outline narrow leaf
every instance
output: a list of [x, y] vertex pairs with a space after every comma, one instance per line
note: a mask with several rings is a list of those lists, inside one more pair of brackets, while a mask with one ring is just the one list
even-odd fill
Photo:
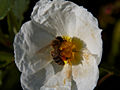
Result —
[[112, 45], [111, 51], [108, 58], [110, 64], [113, 65], [114, 65], [116, 60], [115, 59], [118, 54], [119, 54], [120, 42], [120, 21], [119, 19], [115, 27], [113, 32]]
[[13, 1], [15, 0], [0, 0], [0, 20], [4, 19], [4, 18], [10, 10], [13, 4]]
[[28, 0], [15, 0], [14, 7], [13, 5], [12, 12], [14, 13], [14, 17], [15, 16], [19, 27], [20, 27], [23, 20], [24, 19], [23, 16], [24, 13], [27, 9], [30, 1]]

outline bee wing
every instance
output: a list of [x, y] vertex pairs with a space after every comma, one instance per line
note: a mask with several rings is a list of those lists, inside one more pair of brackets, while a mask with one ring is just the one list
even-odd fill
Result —
[[49, 45], [51, 44], [47, 45], [36, 52], [36, 54], [42, 53], [49, 49], [51, 49], [51, 45]]

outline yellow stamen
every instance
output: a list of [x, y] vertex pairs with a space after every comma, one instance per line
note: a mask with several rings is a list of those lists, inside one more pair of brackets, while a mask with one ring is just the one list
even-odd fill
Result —
[[83, 43], [80, 39], [76, 38], [75, 37], [71, 38], [67, 36], [63, 36], [62, 39], [63, 37], [63, 42], [62, 42], [60, 47], [59, 48], [61, 52], [60, 51], [60, 55], [65, 64], [68, 64], [73, 65], [71, 64], [75, 65], [79, 64], [81, 62], [82, 56], [81, 57], [82, 53], [81, 50], [83, 47]]
[[63, 40], [65, 40], [71, 42], [72, 42], [72, 38], [67, 36], [62, 36]]
[[67, 64], [68, 62], [64, 60], [64, 63]]
[[65, 64], [69, 63], [70, 64], [72, 63], [70, 61], [74, 58], [74, 54], [73, 50], [75, 49], [75, 45], [72, 43], [72, 39], [70, 37], [64, 36], [63, 35], [63, 40], [64, 40], [61, 45], [59, 49], [61, 50], [61, 54], [60, 52], [61, 57]]

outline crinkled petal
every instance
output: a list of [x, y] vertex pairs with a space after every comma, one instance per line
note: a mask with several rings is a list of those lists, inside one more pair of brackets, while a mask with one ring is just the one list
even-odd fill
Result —
[[25, 74], [27, 73], [22, 73], [21, 78], [21, 84], [24, 90], [40, 90], [40, 89], [44, 84], [44, 83], [50, 79], [50, 76], [51, 78], [54, 74], [54, 71], [52, 65], [50, 64], [49, 63], [46, 67], [30, 75]]
[[[73, 79], [72, 83], [74, 82], [75, 87], [77, 86], [78, 90], [93, 90], [93, 89], [96, 85], [98, 78], [98, 63], [99, 65], [101, 59], [102, 49], [101, 31], [98, 27], [98, 23], [96, 19], [85, 9], [71, 2], [62, 0], [40, 0], [35, 6], [31, 15], [31, 19], [33, 20], [26, 23], [22, 26], [21, 31], [16, 35], [14, 43], [15, 55], [15, 61], [20, 71], [23, 72], [21, 78], [22, 85], [24, 89], [31, 90], [70, 90], [71, 88], [71, 74], [72, 72]], [[65, 65], [63, 69], [59, 68], [60, 70], [59, 72], [56, 67], [56, 69], [55, 69], [53, 64], [51, 65], [52, 69], [46, 69], [49, 64], [50, 61], [51, 63], [51, 57], [50, 53], [51, 49], [48, 45], [49, 45], [51, 40], [55, 39], [56, 36], [65, 36], [76, 37], [83, 41], [85, 43], [87, 50], [83, 50], [83, 59], [81, 64], [72, 66], [72, 70], [71, 72], [71, 67]], [[54, 71], [55, 70], [54, 74], [50, 74], [49, 78], [46, 74], [48, 72], [50, 73], [50, 70]], [[34, 83], [35, 79], [36, 80], [35, 84], [32, 85], [32, 81]]]
[[59, 0], [52, 0], [54, 1], [48, 0], [40, 0], [35, 6], [34, 8], [31, 16], [32, 20], [46, 27], [48, 31], [48, 32], [52, 33], [52, 34], [57, 36], [62, 35], [67, 35], [73, 37], [77, 37], [84, 41], [84, 42], [87, 46], [87, 47], [94, 56], [98, 58], [97, 63], [98, 64], [99, 64], [101, 59], [102, 53], [102, 46], [101, 33], [101, 29], [98, 28], [98, 22], [94, 16], [84, 8], [77, 5], [69, 1]]
[[93, 90], [95, 87], [96, 86], [99, 75], [98, 66], [96, 62], [96, 58], [93, 57], [95, 56], [91, 56], [93, 55], [86, 49], [87, 50], [83, 50], [83, 59], [81, 64], [74, 66], [72, 66], [72, 71], [73, 79], [76, 83], [78, 90]]
[[50, 78], [40, 89], [41, 90], [71, 90], [71, 82], [72, 70], [72, 66], [68, 64], [67, 64], [63, 67], [62, 71], [61, 71], [57, 73], [51, 77]]
[[[64, 36], [69, 35], [68, 30], [70, 29], [69, 26], [70, 25], [72, 25], [74, 21], [73, 17], [75, 17], [74, 12], [75, 3], [74, 5], [72, 2], [61, 0], [52, 0], [54, 1], [47, 0], [43, 1], [45, 0], [40, 0], [35, 6], [34, 8], [31, 16], [32, 20], [46, 27], [46, 28], [50, 28], [46, 30], [48, 30], [48, 32], [52, 33], [52, 34], [57, 36], [64, 35]], [[71, 28], [74, 30], [74, 27]]]
[[27, 73], [29, 74], [37, 71], [38, 70], [42, 69], [46, 65], [52, 60], [51, 57], [50, 53], [51, 49], [49, 46], [49, 45], [54, 38], [54, 36], [53, 36], [49, 33], [43, 28], [39, 25], [39, 26], [30, 21], [26, 23], [22, 26], [22, 27], [19, 33], [15, 36], [14, 45], [15, 61], [17, 66], [21, 72]]
[[96, 64], [99, 64], [102, 56], [102, 46], [101, 31], [103, 30], [99, 29], [98, 24], [98, 22], [96, 18], [89, 12], [84, 8], [82, 7], [80, 7], [76, 5], [75, 11], [75, 15], [74, 20], [75, 18], [74, 22], [75, 21], [73, 25], [73, 26], [69, 26], [69, 27], [73, 27], [75, 25], [76, 26], [75, 30], [71, 30], [71, 35], [75, 36], [81, 39], [85, 43], [88, 50], [93, 54], [94, 54], [95, 57], [98, 58], [96, 62], [98, 63]]

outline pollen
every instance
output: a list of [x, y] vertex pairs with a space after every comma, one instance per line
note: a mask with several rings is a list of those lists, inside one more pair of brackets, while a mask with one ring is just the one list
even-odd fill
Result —
[[70, 64], [75, 64], [79, 63], [78, 57], [80, 60], [80, 54], [81, 56], [80, 52], [80, 48], [81, 50], [80, 45], [77, 44], [81, 44], [77, 42], [81, 42], [75, 38], [71, 38], [66, 36], [61, 37], [63, 38], [63, 42], [61, 44], [59, 48], [61, 52], [60, 51], [60, 55], [65, 64], [69, 63]]
[[79, 39], [75, 37], [71, 37], [73, 38], [66, 36], [62, 36], [64, 37], [59, 36], [57, 37], [56, 38], [56, 39], [52, 41], [51, 45], [53, 49], [51, 52], [50, 52], [53, 59], [57, 64], [62, 65], [68, 64], [72, 65], [76, 65], [80, 63], [82, 58], [81, 59], [82, 54], [83, 42]]

